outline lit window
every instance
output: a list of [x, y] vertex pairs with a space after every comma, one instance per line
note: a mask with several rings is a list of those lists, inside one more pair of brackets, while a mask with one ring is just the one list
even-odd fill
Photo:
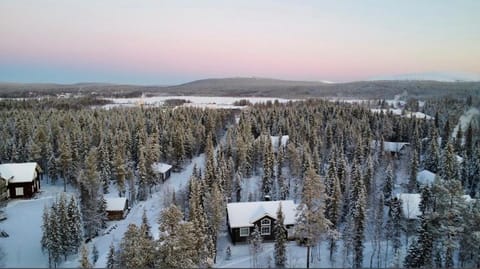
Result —
[[240, 228], [240, 237], [245, 237], [249, 236], [249, 229], [250, 231], [249, 227], [242, 227], [244, 228]]

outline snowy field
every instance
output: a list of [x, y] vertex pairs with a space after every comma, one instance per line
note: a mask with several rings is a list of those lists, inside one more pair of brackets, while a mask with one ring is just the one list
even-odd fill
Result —
[[166, 100], [173, 99], [181, 99], [191, 102], [189, 103], [185, 103], [184, 106], [224, 109], [242, 109], [242, 106], [235, 106], [233, 105], [236, 101], [247, 100], [253, 104], [260, 103], [265, 103], [268, 101], [274, 102], [276, 100], [283, 103], [283, 102], [296, 101], [292, 99], [275, 98], [261, 97], [216, 97], [194, 96], [157, 96], [153, 97], [125, 98], [115, 98], [105, 99], [113, 102], [113, 104], [109, 104], [102, 107], [107, 109], [115, 107], [133, 107], [142, 104], [150, 106], [162, 106]]

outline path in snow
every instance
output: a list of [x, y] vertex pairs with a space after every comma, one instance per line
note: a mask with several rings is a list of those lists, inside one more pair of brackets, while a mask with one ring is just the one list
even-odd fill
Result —
[[[151, 227], [151, 232], [156, 240], [158, 237], [158, 220], [161, 210], [164, 208], [165, 196], [173, 190], [177, 191], [186, 187], [193, 170], [195, 163], [199, 169], [204, 167], [204, 154], [201, 154], [193, 159], [190, 164], [185, 167], [180, 173], [172, 173], [170, 178], [165, 183], [160, 185], [147, 201], [139, 202], [132, 207], [130, 212], [124, 220], [109, 222], [109, 227], [116, 225], [118, 226], [109, 233], [98, 237], [92, 240], [88, 245], [89, 249], [91, 249], [94, 243], [99, 251], [99, 259], [94, 267], [106, 267], [108, 255], [109, 247], [112, 241], [116, 248], [117, 248], [129, 224], [133, 223], [139, 225], [140, 225], [144, 209], [145, 211]], [[78, 266], [78, 261], [74, 261], [62, 265], [66, 267], [73, 267]]]

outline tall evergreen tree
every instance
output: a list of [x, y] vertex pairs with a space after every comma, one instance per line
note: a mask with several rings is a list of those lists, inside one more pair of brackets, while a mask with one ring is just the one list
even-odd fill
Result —
[[313, 167], [309, 167], [305, 174], [304, 183], [302, 193], [302, 200], [298, 207], [296, 232], [297, 234], [297, 238], [300, 238], [307, 248], [307, 269], [310, 265], [310, 253], [311, 247], [314, 247], [319, 241], [321, 235], [329, 231], [332, 224], [324, 215], [325, 209], [325, 187], [319, 175], [315, 171]]
[[277, 211], [277, 218], [275, 222], [274, 231], [275, 239], [274, 252], [275, 264], [276, 268], [285, 268], [287, 264], [286, 247], [286, 237], [287, 233], [286, 229], [284, 225], [284, 214], [283, 216], [281, 202]]

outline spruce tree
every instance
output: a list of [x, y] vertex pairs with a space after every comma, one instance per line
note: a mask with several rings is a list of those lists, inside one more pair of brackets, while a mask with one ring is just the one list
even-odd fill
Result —
[[310, 265], [310, 253], [311, 247], [314, 247], [320, 241], [320, 236], [328, 232], [331, 226], [331, 222], [324, 216], [325, 208], [325, 187], [319, 175], [315, 171], [313, 167], [310, 167], [305, 174], [304, 183], [302, 193], [302, 200], [298, 207], [296, 233], [297, 238], [303, 242], [307, 247], [307, 269]]
[[85, 269], [89, 269], [93, 268], [93, 267], [89, 260], [88, 255], [88, 251], [86, 245], [83, 245], [81, 249], [81, 255], [80, 264], [80, 268]]
[[274, 250], [275, 266], [278, 268], [285, 268], [287, 263], [286, 248], [286, 242], [287, 238], [286, 237], [287, 233], [286, 229], [284, 225], [284, 215], [283, 215], [281, 203], [280, 202], [277, 212], [277, 218], [275, 222], [274, 230], [275, 240]]
[[350, 216], [353, 220], [353, 225], [352, 229], [353, 237], [353, 245], [354, 259], [353, 264], [354, 268], [361, 268], [363, 260], [364, 238], [365, 225], [366, 211], [366, 193], [364, 185], [359, 169], [358, 164], [354, 163], [352, 174], [352, 179], [353, 187], [350, 195], [351, 205], [351, 209]]
[[107, 259], [107, 263], [106, 268], [111, 269], [115, 268], [115, 263], [116, 265], [115, 258], [115, 248], [112, 242], [109, 247], [109, 249]]
[[410, 166], [410, 172], [407, 189], [409, 193], [413, 193], [416, 192], [417, 188], [417, 179], [418, 165], [419, 167], [418, 160], [418, 155], [416, 150], [414, 148], [412, 151], [412, 158]]

